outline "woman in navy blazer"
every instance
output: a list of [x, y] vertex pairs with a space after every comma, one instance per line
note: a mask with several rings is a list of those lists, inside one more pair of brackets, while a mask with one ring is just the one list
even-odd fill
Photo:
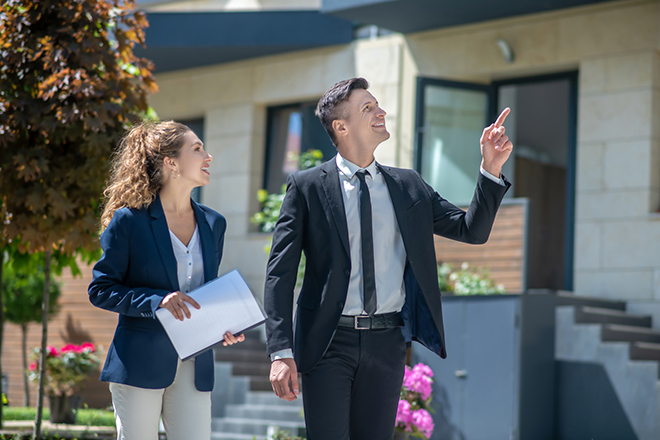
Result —
[[[104, 230], [101, 236], [103, 256], [95, 266], [89, 292], [90, 301], [96, 306], [119, 314], [118, 324], [100, 379], [110, 383], [118, 431], [118, 439], [154, 440], [158, 438], [159, 421], [162, 416], [169, 440], [209, 439], [211, 431], [211, 407], [210, 393], [214, 385], [214, 361], [211, 349], [185, 362], [181, 361], [155, 314], [157, 308], [166, 308], [178, 319], [190, 318], [189, 306], [200, 307], [186, 292], [218, 276], [227, 221], [221, 214], [192, 200], [190, 196], [192, 188], [210, 183], [209, 166], [212, 158], [196, 135], [187, 126], [171, 121], [154, 124], [144, 124], [132, 129], [124, 139], [114, 160], [109, 184], [105, 191], [106, 203], [101, 222]], [[244, 336], [227, 333], [224, 337], [226, 346], [244, 340]]]

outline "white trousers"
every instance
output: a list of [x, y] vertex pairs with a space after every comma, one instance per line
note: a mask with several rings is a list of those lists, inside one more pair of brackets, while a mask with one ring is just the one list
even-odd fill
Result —
[[183, 363], [179, 358], [175, 379], [172, 385], [164, 389], [146, 389], [118, 383], [110, 383], [109, 387], [112, 394], [112, 399], [116, 422], [118, 440], [157, 440], [160, 420], [162, 418], [168, 440], [209, 440], [211, 436], [211, 392], [199, 392], [194, 386], [194, 358]]

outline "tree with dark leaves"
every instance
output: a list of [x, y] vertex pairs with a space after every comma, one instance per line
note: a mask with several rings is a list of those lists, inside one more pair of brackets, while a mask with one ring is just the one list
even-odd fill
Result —
[[[145, 14], [135, 10], [135, 0], [3, 0], [0, 11], [0, 251], [11, 248], [20, 253], [44, 253], [44, 276], [42, 353], [46, 354], [48, 297], [52, 260], [61, 266], [61, 260], [75, 263], [75, 255], [81, 252], [97, 252], [99, 247], [97, 238], [100, 201], [112, 150], [128, 126], [137, 121], [148, 109], [147, 94], [156, 91], [151, 62], [133, 55], [134, 44], [144, 44]], [[40, 439], [43, 399], [43, 381], [39, 382], [34, 438]]]

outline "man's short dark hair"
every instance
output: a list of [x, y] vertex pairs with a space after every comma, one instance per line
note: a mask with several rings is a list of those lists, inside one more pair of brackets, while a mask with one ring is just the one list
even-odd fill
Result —
[[328, 90], [325, 93], [319, 101], [316, 109], [315, 114], [320, 120], [335, 146], [337, 145], [336, 138], [332, 124], [334, 120], [346, 118], [346, 113], [343, 109], [343, 105], [349, 98], [353, 90], [358, 89], [368, 90], [369, 84], [365, 78], [351, 78], [337, 83]]

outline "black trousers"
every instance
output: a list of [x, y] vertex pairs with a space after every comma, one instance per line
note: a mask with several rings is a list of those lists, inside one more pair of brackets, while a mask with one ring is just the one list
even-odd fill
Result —
[[302, 375], [302, 387], [304, 411], [308, 440], [392, 440], [398, 403], [403, 379], [406, 354], [406, 345], [400, 328], [395, 328], [376, 330], [357, 330], [339, 326], [330, 345], [321, 361], [309, 372]]

